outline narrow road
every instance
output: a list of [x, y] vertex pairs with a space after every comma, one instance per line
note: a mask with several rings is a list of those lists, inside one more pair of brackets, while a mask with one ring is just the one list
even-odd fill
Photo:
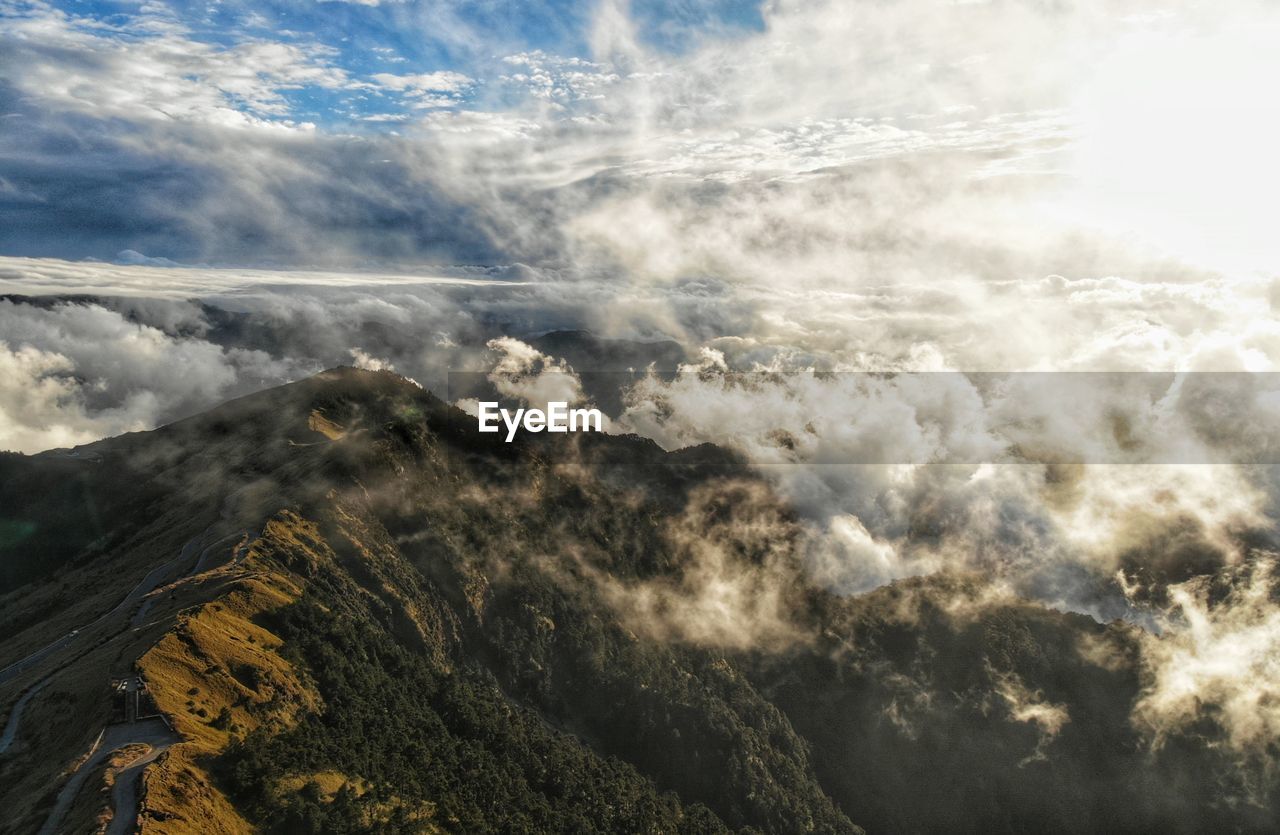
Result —
[[[181, 739], [162, 719], [154, 718], [106, 727], [96, 746], [59, 792], [52, 810], [39, 835], [56, 833], [88, 776], [115, 751], [129, 744], [144, 743], [150, 746], [150, 750], [118, 771], [112, 793], [113, 814], [108, 833], [124, 833], [136, 830], [141, 782], [147, 766]], [[75, 641], [84, 633], [143, 599], [168, 578], [173, 571], [189, 559], [194, 562], [188, 574], [196, 574], [207, 565], [212, 549], [239, 535], [230, 563], [234, 565], [243, 560], [253, 539], [248, 530], [237, 531], [205, 545], [213, 524], [200, 534], [187, 541], [174, 559], [151, 571], [114, 607], [87, 625], [75, 630], [0, 671], [0, 685]], [[0, 739], [0, 753], [5, 752], [17, 738], [24, 709], [57, 672], [67, 665], [63, 664], [51, 671], [27, 690], [13, 706]], [[155, 598], [146, 600], [130, 620], [129, 626], [138, 626]]]
[[[136, 822], [138, 780], [147, 763], [181, 739], [161, 719], [147, 719], [132, 723], [108, 726], [97, 749], [71, 776], [58, 795], [53, 808], [43, 827], [39, 831], [39, 835], [53, 835], [58, 832], [62, 822], [90, 774], [114, 752], [127, 745], [141, 743], [151, 745], [153, 750], [143, 757], [151, 757], [146, 762], [136, 761], [129, 766], [139, 765], [138, 769], [131, 775], [133, 790], [125, 790], [124, 800], [132, 799], [132, 815], [116, 815], [125, 819], [124, 825]], [[119, 831], [131, 831], [127, 828]]]
[[40, 662], [50, 655], [67, 646], [79, 636], [79, 629], [70, 632], [41, 649], [12, 664], [0, 671], [0, 685], [23, 672], [30, 667]]
[[2, 734], [0, 734], [0, 754], [5, 753], [15, 741], [24, 709], [31, 700], [49, 681], [49, 677], [46, 677], [29, 688], [18, 700], [14, 705], [10, 713]]
[[[220, 543], [241, 533], [236, 532], [207, 545], [204, 544], [214, 525], [210, 525], [198, 538], [198, 543], [194, 539], [188, 542], [178, 557], [168, 565], [179, 565], [194, 553], [194, 548], [203, 546], [193, 566], [187, 573], [192, 576], [201, 572], [208, 559], [211, 550]], [[152, 588], [143, 593], [144, 600], [131, 619], [130, 626], [135, 627], [140, 626], [156, 598], [147, 596], [152, 591], [161, 584], [157, 582]]]
[[242, 529], [233, 532], [213, 542], [202, 551], [199, 559], [192, 571], [193, 575], [199, 574], [208, 569], [215, 553], [214, 549], [227, 542], [238, 537], [242, 540], [237, 546], [238, 549], [250, 536], [250, 530]]
[[3, 684], [53, 654], [75, 642], [87, 631], [132, 605], [157, 587], [173, 568], [191, 555], [194, 550], [208, 533], [209, 529], [188, 541], [182, 548], [178, 556], [147, 573], [142, 579], [117, 605], [88, 624], [73, 630], [24, 658], [0, 670], [0, 684]]
[[[86, 626], [71, 632], [36, 652], [0, 671], [0, 685], [79, 638], [84, 633], [142, 598], [156, 588], [173, 568], [193, 556], [195, 548], [200, 546], [211, 530], [212, 526], [185, 544], [177, 557], [148, 573], [115, 607]], [[24, 709], [31, 700], [65, 664], [50, 672], [31, 687], [20, 697], [11, 710], [0, 738], [0, 755], [12, 746], [19, 732]], [[136, 625], [151, 603], [149, 599], [132, 620], [131, 625]]]
[[137, 830], [141, 783], [146, 767], [168, 749], [173, 742], [154, 745], [149, 751], [116, 772], [112, 795], [112, 805], [113, 813], [106, 835], [129, 835]]

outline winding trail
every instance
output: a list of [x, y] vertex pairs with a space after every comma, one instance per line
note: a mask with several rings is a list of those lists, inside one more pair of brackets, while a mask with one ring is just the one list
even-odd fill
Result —
[[[71, 631], [48, 645], [0, 671], [0, 685], [82, 637], [89, 638], [85, 633], [148, 595], [164, 581], [174, 569], [193, 557], [195, 550], [203, 544], [213, 526], [212, 525], [200, 534], [187, 541], [175, 558], [151, 571], [114, 607], [87, 625]], [[31, 700], [66, 664], [54, 669], [27, 689], [12, 707], [0, 738], [0, 754], [5, 753], [15, 742], [21, 727], [21, 720], [25, 709]], [[148, 597], [131, 620], [130, 626], [138, 626], [154, 599]], [[221, 542], [243, 532], [237, 532], [208, 545], [200, 554], [196, 567], [203, 563], [210, 549]]]
[[116, 606], [89, 623], [71, 631], [42, 648], [0, 670], [0, 684], [4, 683], [53, 654], [77, 641], [85, 633], [138, 601], [157, 587], [172, 569], [188, 558], [207, 533], [206, 531], [188, 541], [175, 558], [150, 571], [124, 597]]
[[[133, 789], [122, 789], [121, 800], [132, 802], [130, 817], [116, 813], [113, 817], [113, 828], [118, 817], [123, 821], [128, 817], [131, 823], [136, 822], [138, 781], [145, 766], [181, 739], [162, 719], [147, 719], [132, 723], [108, 726], [97, 748], [73, 774], [58, 794], [53, 808], [43, 827], [39, 831], [39, 835], [53, 835], [58, 832], [62, 822], [90, 774], [117, 750], [127, 745], [142, 743], [152, 746], [150, 751], [121, 771], [119, 776], [123, 779], [128, 769], [137, 768], [128, 776]], [[117, 795], [113, 789], [113, 799]], [[119, 831], [131, 831], [127, 828]]]
[[48, 682], [51, 676], [46, 676], [31, 687], [20, 697], [11, 710], [2, 734], [0, 734], [0, 754], [5, 753], [15, 741], [20, 724], [22, 714], [26, 706], [31, 700]]
[[[111, 835], [135, 831], [138, 817], [141, 781], [147, 766], [181, 739], [163, 719], [153, 718], [107, 726], [58, 794], [53, 808], [39, 835], [52, 835], [57, 832], [89, 775], [118, 749], [128, 745], [142, 743], [150, 746], [148, 751], [118, 770], [112, 793], [113, 816], [107, 832]], [[192, 564], [186, 575], [195, 575], [206, 569], [211, 561], [211, 554], [217, 546], [239, 537], [227, 564], [235, 565], [243, 560], [254, 537], [249, 530], [239, 530], [210, 542], [206, 542], [214, 526], [210, 525], [203, 532], [187, 541], [176, 557], [149, 572], [111, 609], [86, 625], [72, 631], [0, 671], [0, 685], [82, 638], [90, 641], [89, 631], [142, 600], [125, 628], [138, 628], [156, 598], [148, 596], [165, 582], [189, 559]], [[0, 738], [0, 754], [6, 752], [16, 740], [25, 708], [58, 672], [85, 653], [83, 652], [50, 671], [26, 690], [13, 705]]]
[[[200, 573], [211, 549], [235, 533], [207, 545], [204, 544], [214, 525], [210, 525], [199, 536], [188, 541], [176, 559], [165, 565], [172, 566], [179, 566], [194, 553], [195, 548], [202, 548], [191, 570], [187, 572], [188, 576]], [[162, 585], [162, 581], [157, 581], [151, 588], [142, 593], [143, 601], [133, 616], [130, 622], [131, 627], [139, 627], [157, 598], [153, 596], [149, 596], [154, 589]]]
[[241, 542], [237, 544], [237, 552], [251, 536], [249, 529], [239, 529], [215, 541], [203, 549], [199, 559], [192, 571], [191, 575], [197, 575], [210, 568], [211, 558], [215, 548], [237, 537], [241, 538]]
[[137, 830], [141, 783], [146, 767], [154, 761], [178, 740], [176, 736], [168, 743], [153, 744], [150, 750], [116, 772], [112, 795], [112, 805], [113, 813], [106, 835], [127, 835]]

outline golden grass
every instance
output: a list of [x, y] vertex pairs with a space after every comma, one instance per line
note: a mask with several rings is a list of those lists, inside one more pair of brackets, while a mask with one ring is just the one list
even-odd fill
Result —
[[337, 771], [328, 770], [307, 774], [293, 775], [281, 778], [275, 785], [275, 790], [282, 794], [291, 794], [301, 790], [307, 784], [314, 783], [320, 790], [323, 796], [330, 800], [343, 786], [349, 786], [358, 796], [364, 793], [368, 787], [365, 781], [358, 779], [352, 779]]
[[181, 614], [176, 625], [137, 662], [158, 705], [186, 740], [171, 749], [146, 773], [144, 811], [140, 821], [143, 833], [246, 833], [253, 830], [219, 790], [208, 772], [208, 763], [234, 739], [264, 725], [276, 732], [294, 726], [302, 713], [319, 709], [320, 697], [278, 652], [282, 641], [254, 620], [298, 599], [302, 591], [292, 579], [259, 558], [263, 548], [299, 547], [315, 533], [312, 526], [290, 513], [269, 522], [262, 541], [251, 548], [244, 567], [258, 570], [240, 580], [225, 595]]
[[[386, 824], [398, 813], [403, 813], [405, 819], [412, 823], [411, 832], [423, 835], [444, 832], [435, 821], [437, 810], [435, 804], [429, 802], [409, 801], [394, 796], [385, 801], [367, 806], [363, 811], [363, 825], [370, 828], [378, 824]], [[360, 778], [352, 778], [340, 772], [327, 770], [312, 773], [287, 775], [274, 783], [273, 790], [277, 797], [285, 797], [296, 793], [312, 784], [326, 801], [332, 801], [340, 789], [347, 787], [358, 797], [363, 796], [372, 787], [369, 782]]]
[[214, 786], [204, 766], [204, 757], [195, 746], [183, 744], [173, 747], [150, 767], [143, 778], [142, 812], [139, 816], [139, 833], [206, 833], [210, 835], [247, 835], [255, 830], [239, 813], [221, 791]]
[[344, 437], [346, 433], [343, 427], [329, 419], [320, 410], [313, 410], [310, 414], [308, 421], [308, 426], [311, 430], [322, 434], [330, 440], [338, 440]]
[[[220, 789], [210, 773], [212, 762], [236, 739], [261, 726], [275, 734], [295, 726], [304, 714], [321, 710], [322, 702], [313, 685], [280, 655], [281, 639], [264, 626], [265, 616], [300, 599], [303, 580], [318, 564], [337, 560], [315, 524], [285, 510], [273, 517], [250, 547], [236, 579], [229, 576], [216, 597], [177, 613], [174, 624], [136, 662], [159, 708], [184, 738], [154, 762], [144, 774], [139, 822], [141, 832], [174, 835], [246, 835], [254, 830]], [[330, 800], [344, 786], [363, 796], [371, 787], [361, 776], [325, 771], [309, 774], [282, 775], [274, 790], [284, 797], [312, 783]], [[366, 809], [369, 824], [390, 819], [399, 809], [407, 812], [416, 832], [436, 832], [434, 804], [393, 798]], [[361, 558], [378, 565], [379, 532], [366, 529], [357, 518], [344, 513], [340, 515]], [[414, 602], [396, 597], [424, 638]]]
[[150, 750], [150, 746], [142, 742], [123, 746], [113, 752], [107, 760], [96, 766], [85, 782], [62, 823], [63, 830], [70, 832], [104, 833], [112, 817], [111, 795], [117, 772]]

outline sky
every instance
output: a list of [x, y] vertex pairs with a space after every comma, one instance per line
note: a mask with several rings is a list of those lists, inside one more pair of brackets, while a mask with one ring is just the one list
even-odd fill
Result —
[[[555, 270], [668, 279], [704, 272], [751, 278], [779, 255], [826, 280], [863, 247], [828, 222], [853, 213], [928, 223], [1012, 224], [997, 237], [1044, 250], [1075, 233], [1181, 252], [1199, 263], [1230, 250], [1234, 267], [1256, 267], [1275, 252], [1261, 214], [1277, 176], [1266, 162], [1278, 114], [1264, 80], [1275, 75], [1275, 9], [1267, 3], [1055, 2], [621, 2], [495, 4], [486, 2], [51, 3], [5, 1], [0, 58], [0, 254], [78, 260], [164, 259], [187, 265], [376, 268], [458, 263], [522, 263]], [[762, 203], [787, 214], [793, 229], [776, 229], [771, 213], [742, 216]]]
[[[1260, 0], [946, 0], [471, 2], [399, 0], [176, 3], [0, 2], [0, 449], [37, 452], [158, 425], [232, 397], [342, 363], [391, 368], [441, 392], [448, 369], [565, 369], [529, 344], [552, 329], [583, 329], [604, 338], [677, 342], [687, 358], [686, 376], [638, 384], [615, 425], [673, 447], [707, 440], [736, 448], [760, 465], [806, 518], [811, 563], [832, 588], [850, 592], [954, 566], [990, 572], [1019, 593], [1103, 619], [1122, 616], [1173, 637], [1151, 649], [1152, 726], [1193, 721], [1188, 693], [1216, 699], [1240, 717], [1230, 743], [1251, 751], [1280, 739], [1274, 666], [1280, 645], [1271, 581], [1280, 479], [1274, 466], [1242, 466], [1280, 403], [1272, 385], [1208, 393], [1182, 376], [1154, 396], [1117, 374], [1048, 411], [1038, 397], [991, 396], [963, 372], [1275, 372], [1280, 361], [1280, 237], [1273, 232], [1280, 66], [1280, 6]], [[1070, 467], [1052, 456], [1063, 433], [1103, 439], [1096, 466]], [[884, 386], [832, 372], [956, 372], [941, 389], [903, 380]], [[1156, 438], [1147, 467], [1113, 466], [1131, 430]], [[723, 371], [798, 373], [737, 386]], [[890, 467], [847, 466], [886, 448], [902, 459]]]

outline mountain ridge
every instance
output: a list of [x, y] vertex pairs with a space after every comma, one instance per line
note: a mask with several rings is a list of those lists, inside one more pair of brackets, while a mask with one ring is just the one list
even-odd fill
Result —
[[[603, 435], [525, 436], [510, 445], [480, 434], [461, 412], [392, 373], [340, 369], [234, 401], [159, 429], [96, 442], [74, 452], [0, 461], [0, 470], [73, 474], [77, 487], [43, 509], [27, 503], [32, 579], [5, 593], [4, 664], [65, 633], [152, 577], [154, 586], [0, 686], [0, 703], [11, 704], [38, 684], [13, 750], [0, 755], [9, 831], [36, 831], [48, 818], [55, 791], [109, 715], [106, 679], [138, 674], [182, 741], [165, 750], [142, 774], [137, 810], [113, 809], [90, 790], [81, 791], [67, 817], [91, 828], [115, 815], [135, 815], [142, 832], [565, 831], [941, 831], [963, 818], [977, 829], [1266, 829], [1275, 818], [1270, 802], [1230, 803], [1247, 790], [1224, 752], [1148, 748], [1128, 718], [1142, 685], [1133, 630], [996, 594], [984, 578], [952, 574], [903, 581], [852, 599], [815, 586], [801, 560], [798, 517], [738, 455], [708, 446], [666, 453], [650, 440]], [[102, 535], [84, 542], [40, 533], [76, 517], [74, 500], [99, 509]], [[1218, 785], [1200, 788], [1189, 778], [1209, 767], [1223, 772]], [[59, 705], [76, 705], [73, 722], [56, 723]]]

